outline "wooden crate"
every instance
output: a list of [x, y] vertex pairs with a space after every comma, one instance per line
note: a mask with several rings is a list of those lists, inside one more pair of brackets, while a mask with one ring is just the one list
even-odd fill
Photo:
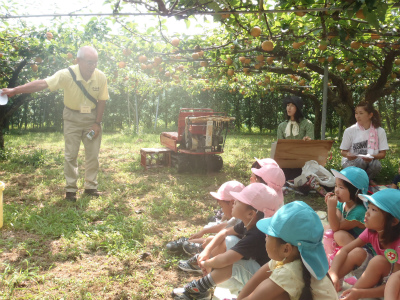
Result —
[[167, 148], [141, 148], [140, 152], [141, 154], [141, 164], [146, 170], [150, 168], [154, 168], [167, 166], [170, 167], [171, 165], [171, 156], [172, 150]]

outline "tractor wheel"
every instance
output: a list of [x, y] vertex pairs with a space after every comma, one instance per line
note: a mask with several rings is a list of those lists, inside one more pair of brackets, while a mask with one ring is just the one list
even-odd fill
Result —
[[172, 153], [171, 158], [171, 160], [172, 166], [176, 168], [178, 173], [182, 173], [188, 171], [190, 168], [190, 162], [188, 157], [189, 156], [182, 153]]
[[204, 155], [191, 155], [190, 162], [191, 160], [191, 170], [196, 173], [206, 173], [208, 169], [207, 166], [206, 157], [208, 156]]
[[222, 169], [223, 165], [223, 160], [221, 156], [217, 155], [207, 155], [205, 161], [206, 161], [207, 169], [208, 172], [218, 172]]

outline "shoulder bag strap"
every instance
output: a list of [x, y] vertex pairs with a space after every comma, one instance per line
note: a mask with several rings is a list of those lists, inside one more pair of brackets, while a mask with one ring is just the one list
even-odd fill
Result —
[[78, 86], [87, 98], [95, 104], [97, 109], [97, 100], [91, 95], [88, 92], [82, 84], [82, 83], [76, 80], [76, 76], [72, 69], [69, 66], [68, 69], [74, 81]]

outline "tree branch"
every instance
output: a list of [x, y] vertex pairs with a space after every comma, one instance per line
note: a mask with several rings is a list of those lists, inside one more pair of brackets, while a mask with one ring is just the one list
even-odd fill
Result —
[[169, 12], [166, 7], [164, 2], [161, 0], [151, 0], [156, 3], [157, 3], [158, 7], [158, 11], [162, 13], [160, 14], [165, 16], [169, 14]]

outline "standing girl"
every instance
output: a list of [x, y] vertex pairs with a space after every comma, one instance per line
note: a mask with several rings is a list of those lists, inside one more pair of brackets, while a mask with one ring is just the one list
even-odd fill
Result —
[[365, 229], [364, 220], [366, 209], [362, 200], [358, 198], [358, 194], [366, 194], [368, 190], [369, 180], [366, 172], [358, 167], [349, 167], [339, 172], [335, 170], [331, 170], [335, 177], [335, 193], [327, 193], [325, 200], [327, 207], [329, 225], [334, 233], [334, 239], [339, 246], [343, 246], [349, 243], [359, 236], [363, 231]]
[[263, 219], [257, 222], [257, 227], [267, 235], [265, 247], [271, 259], [269, 263], [260, 268], [247, 283], [239, 294], [238, 300], [330, 300], [339, 299], [331, 281], [327, 276], [328, 264], [322, 243], [323, 227], [319, 217], [312, 208], [302, 201], [294, 201], [283, 206], [270, 218]]
[[[366, 228], [359, 237], [339, 250], [332, 263], [329, 273], [337, 291], [341, 289], [340, 279], [354, 269], [354, 275], [359, 278], [352, 288], [343, 292], [342, 297], [347, 300], [351, 300], [363, 298], [378, 298], [384, 296], [384, 292], [385, 284], [389, 276], [400, 269], [400, 202], [400, 191], [392, 189], [385, 189], [370, 196], [366, 195], [358, 195], [364, 201], [369, 201], [368, 209], [365, 215], [365, 224]], [[377, 255], [371, 259], [369, 254], [362, 247], [368, 243], [370, 243]]]
[[355, 107], [355, 116], [357, 123], [345, 130], [342, 141], [340, 146], [342, 158], [342, 168], [345, 168], [349, 166], [356, 166], [365, 170], [371, 180], [380, 172], [382, 166], [379, 160], [385, 158], [386, 152], [389, 148], [385, 131], [381, 126], [381, 121], [378, 111], [373, 108], [372, 104], [362, 101]]

